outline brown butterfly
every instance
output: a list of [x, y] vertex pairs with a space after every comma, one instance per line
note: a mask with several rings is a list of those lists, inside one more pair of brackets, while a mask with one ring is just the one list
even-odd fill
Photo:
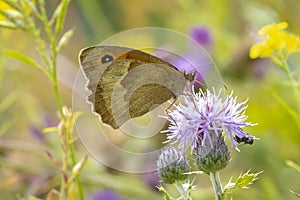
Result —
[[195, 73], [186, 73], [178, 71], [176, 67], [165, 61], [157, 57], [141, 51], [125, 47], [117, 46], [91, 46], [80, 51], [79, 58], [80, 65], [87, 81], [87, 89], [92, 93], [88, 96], [87, 101], [92, 104], [92, 111], [101, 116], [101, 121], [115, 129], [120, 128], [128, 119], [139, 117], [147, 113], [151, 110], [172, 98], [177, 99], [182, 93], [188, 82], [194, 81]]

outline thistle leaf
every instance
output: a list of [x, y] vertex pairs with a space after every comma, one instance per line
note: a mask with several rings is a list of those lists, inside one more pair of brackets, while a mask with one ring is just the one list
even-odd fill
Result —
[[229, 191], [234, 189], [237, 188], [243, 189], [247, 189], [249, 185], [253, 184], [254, 181], [258, 179], [258, 175], [263, 172], [253, 173], [248, 173], [251, 171], [249, 170], [245, 173], [240, 175], [235, 182], [232, 182], [232, 177], [224, 188], [224, 193], [228, 193]]
[[249, 171], [248, 171], [245, 173], [240, 175], [237, 180], [236, 182], [236, 186], [239, 188], [244, 189], [249, 188], [246, 186], [253, 184], [254, 181], [258, 179], [258, 176], [261, 172], [255, 174], [253, 173], [249, 174]]
[[158, 186], [157, 185], [157, 189], [161, 192], [162, 192], [164, 196], [164, 200], [176, 200], [172, 197], [171, 196], [162, 185]]

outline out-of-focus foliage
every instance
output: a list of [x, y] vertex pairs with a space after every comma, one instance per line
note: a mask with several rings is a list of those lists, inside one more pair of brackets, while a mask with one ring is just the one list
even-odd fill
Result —
[[[71, 108], [73, 81], [78, 68], [77, 57], [81, 48], [99, 43], [113, 34], [133, 28], [149, 26], [170, 28], [188, 34], [192, 26], [203, 26], [210, 30], [213, 44], [206, 48], [219, 68], [229, 92], [233, 89], [240, 100], [249, 98], [247, 113], [251, 122], [259, 124], [249, 130], [249, 134], [261, 138], [252, 145], [239, 146], [241, 153], [231, 152], [233, 158], [226, 169], [221, 172], [222, 182], [227, 183], [231, 176], [238, 177], [241, 171], [251, 168], [254, 172], [263, 171], [258, 180], [247, 190], [236, 190], [233, 195], [234, 199], [296, 199], [290, 190], [300, 193], [299, 179], [300, 174], [284, 164], [289, 160], [300, 163], [300, 133], [299, 126], [280, 102], [276, 99], [276, 95], [293, 107], [297, 107], [287, 76], [267, 59], [250, 60], [249, 55], [250, 46], [260, 41], [257, 32], [264, 25], [285, 21], [289, 23], [288, 31], [300, 35], [300, 24], [299, 15], [300, 1], [290, 0], [254, 0], [250, 1], [226, 0], [205, 1], [189, 0], [144, 1], [136, 0], [127, 1], [121, 0], [71, 0], [64, 30], [74, 29], [74, 36], [58, 57], [58, 75], [61, 85], [61, 91], [65, 104]], [[0, 167], [0, 199], [14, 199], [33, 195], [43, 198], [53, 188], [57, 187], [59, 174], [45, 153], [45, 149], [50, 149], [57, 158], [62, 157], [57, 135], [41, 133], [44, 128], [54, 126], [58, 123], [56, 103], [51, 83], [38, 71], [8, 57], [1, 52], [5, 49], [16, 49], [34, 58], [39, 58], [31, 38], [23, 32], [0, 29]], [[112, 170], [90, 159], [82, 173], [82, 179], [85, 195], [88, 200], [101, 191], [112, 190], [127, 199], [162, 199], [162, 195], [153, 188], [153, 176], [127, 174]], [[214, 199], [208, 177], [200, 176], [194, 181], [199, 187], [191, 192], [194, 199]], [[291, 70], [299, 73], [300, 53], [294, 53], [288, 60]], [[58, 0], [47, 0], [47, 12], [51, 13], [58, 4]], [[79, 140], [75, 144], [81, 158], [86, 152]], [[116, 136], [112, 136], [115, 141], [123, 142]]]

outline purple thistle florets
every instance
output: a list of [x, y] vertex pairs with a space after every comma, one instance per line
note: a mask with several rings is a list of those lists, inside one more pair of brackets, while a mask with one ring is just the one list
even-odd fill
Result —
[[163, 132], [168, 132], [166, 142], [174, 143], [178, 143], [178, 147], [182, 149], [183, 151], [191, 145], [191, 151], [196, 148], [197, 145], [203, 145], [207, 139], [212, 145], [210, 134], [220, 134], [225, 133], [226, 136], [230, 138], [233, 147], [238, 150], [237, 145], [237, 138], [242, 139], [246, 138], [249, 140], [258, 139], [253, 136], [247, 134], [242, 128], [255, 125], [246, 121], [247, 117], [245, 114], [247, 100], [241, 103], [236, 102], [237, 97], [233, 97], [233, 92], [225, 98], [221, 98], [221, 90], [217, 93], [213, 90], [213, 93], [208, 90], [205, 92], [201, 91], [197, 94], [193, 88], [191, 92], [187, 91], [183, 98], [182, 103], [175, 105], [175, 109], [169, 113], [169, 117], [167, 118], [170, 122], [169, 129]]

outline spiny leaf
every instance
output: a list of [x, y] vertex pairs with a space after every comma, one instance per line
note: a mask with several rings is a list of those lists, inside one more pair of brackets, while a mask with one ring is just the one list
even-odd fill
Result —
[[232, 181], [232, 177], [231, 177], [227, 184], [224, 186], [224, 192], [231, 190], [235, 188], [236, 188], [236, 184], [232, 182], [230, 181]]
[[158, 186], [157, 185], [157, 189], [161, 192], [162, 192], [164, 196], [164, 200], [176, 200], [172, 197], [171, 196], [162, 185]]
[[229, 182], [227, 184], [224, 188], [224, 193], [228, 193], [229, 191], [234, 189], [237, 188], [243, 189], [247, 189], [249, 185], [253, 184], [254, 181], [258, 179], [258, 175], [263, 172], [254, 173], [250, 173], [249, 174], [250, 170], [245, 173], [240, 175], [236, 181], [234, 182], [232, 182], [232, 178], [230, 178]]
[[249, 175], [249, 173], [250, 170], [245, 173], [246, 174], [241, 174], [238, 178], [236, 182], [236, 185], [238, 188], [245, 189], [248, 187], [246, 186], [253, 184], [254, 181], [258, 179], [258, 175], [262, 172], [256, 173], [257, 174], [251, 173]]

